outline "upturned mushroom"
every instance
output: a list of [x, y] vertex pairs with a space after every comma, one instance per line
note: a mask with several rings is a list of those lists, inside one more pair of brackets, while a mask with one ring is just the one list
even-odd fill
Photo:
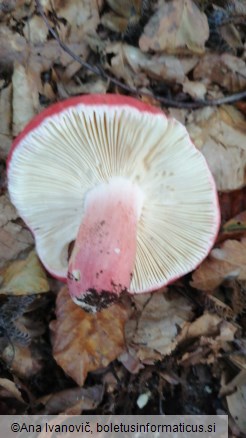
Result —
[[[125, 292], [135, 294], [157, 290], [196, 268], [207, 255], [215, 241], [220, 221], [219, 209], [215, 184], [204, 157], [193, 145], [184, 126], [174, 119], [168, 118], [161, 110], [129, 97], [117, 95], [92, 95], [75, 97], [51, 106], [33, 119], [13, 143], [8, 160], [8, 185], [11, 198], [20, 215], [34, 234], [37, 252], [43, 264], [52, 275], [67, 282], [72, 299], [87, 311], [95, 312], [107, 306]], [[69, 246], [74, 240], [74, 247], [69, 257]]]

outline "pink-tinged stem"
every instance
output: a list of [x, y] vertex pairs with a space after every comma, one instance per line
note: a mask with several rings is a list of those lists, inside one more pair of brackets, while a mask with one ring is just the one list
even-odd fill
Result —
[[120, 178], [113, 178], [107, 183], [101, 184], [87, 194], [85, 205], [85, 211], [83, 221], [80, 226], [71, 257], [69, 261], [68, 276], [68, 285], [70, 294], [74, 301], [88, 311], [94, 312], [108, 306], [112, 302], [124, 291], [129, 288], [135, 263], [136, 247], [137, 225], [141, 213], [143, 198], [141, 190], [126, 179]]

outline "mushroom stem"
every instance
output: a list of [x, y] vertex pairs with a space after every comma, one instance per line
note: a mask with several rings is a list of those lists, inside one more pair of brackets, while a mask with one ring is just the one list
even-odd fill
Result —
[[142, 191], [130, 181], [123, 178], [115, 177], [110, 179], [108, 183], [102, 183], [87, 194], [85, 202], [84, 217], [79, 229], [73, 250], [69, 261], [68, 274], [68, 285], [71, 296], [75, 302], [88, 311], [95, 312], [104, 308], [117, 299], [120, 294], [129, 288], [135, 263], [137, 230], [137, 224], [142, 211], [143, 197]]

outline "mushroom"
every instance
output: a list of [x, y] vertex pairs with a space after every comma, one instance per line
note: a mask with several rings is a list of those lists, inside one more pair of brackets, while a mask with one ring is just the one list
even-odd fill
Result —
[[[215, 183], [203, 156], [192, 143], [184, 126], [175, 119], [169, 118], [159, 109], [129, 97], [111, 94], [74, 97], [51, 106], [33, 119], [13, 143], [8, 160], [8, 184], [11, 200], [35, 237], [37, 252], [43, 264], [52, 275], [67, 282], [72, 299], [87, 311], [94, 312], [106, 307], [124, 292], [135, 294], [157, 290], [196, 268], [207, 255], [215, 241], [220, 221], [220, 217]], [[68, 248], [74, 240], [74, 246], [70, 257]]]

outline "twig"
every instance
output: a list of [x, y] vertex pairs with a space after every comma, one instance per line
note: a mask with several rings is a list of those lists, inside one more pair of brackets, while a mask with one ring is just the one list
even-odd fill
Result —
[[246, 91], [241, 92], [230, 95], [219, 99], [209, 100], [199, 100], [191, 102], [182, 102], [167, 98], [157, 95], [153, 95], [150, 93], [132, 88], [125, 84], [119, 80], [109, 75], [101, 66], [99, 67], [94, 66], [82, 60], [82, 58], [78, 56], [64, 43], [62, 41], [57, 33], [51, 26], [40, 2], [40, 0], [35, 0], [38, 12], [43, 19], [50, 33], [65, 52], [71, 56], [71, 58], [78, 62], [79, 64], [93, 73], [101, 77], [111, 83], [118, 86], [128, 92], [134, 95], [150, 97], [155, 99], [161, 103], [169, 107], [188, 109], [194, 109], [209, 106], [219, 106], [223, 104], [235, 102], [246, 98]]

